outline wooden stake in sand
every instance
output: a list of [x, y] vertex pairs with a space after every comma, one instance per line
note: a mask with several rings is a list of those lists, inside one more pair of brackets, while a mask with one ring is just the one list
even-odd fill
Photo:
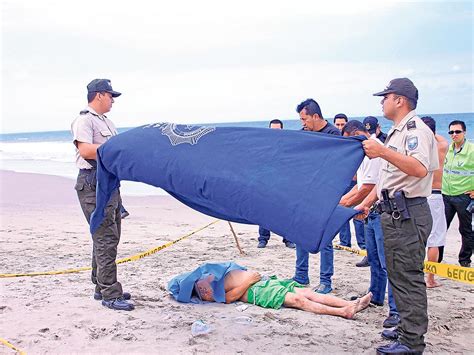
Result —
[[230, 221], [228, 221], [228, 223], [230, 227], [231, 231], [233, 235], [238, 249], [241, 255], [245, 255], [245, 254], [241, 248], [239, 242], [237, 238], [237, 236]]

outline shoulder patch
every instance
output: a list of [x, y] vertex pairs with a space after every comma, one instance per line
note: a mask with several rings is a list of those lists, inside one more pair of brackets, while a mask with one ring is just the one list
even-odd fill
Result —
[[416, 136], [412, 136], [407, 138], [407, 147], [409, 151], [416, 149], [418, 146], [418, 137]]
[[407, 125], [407, 129], [409, 130], [416, 129], [416, 122], [413, 120], [412, 120], [408, 122]]

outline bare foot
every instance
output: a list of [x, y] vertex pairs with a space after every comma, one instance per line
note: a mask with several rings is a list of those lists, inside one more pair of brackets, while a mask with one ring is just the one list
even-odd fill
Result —
[[370, 292], [365, 295], [358, 300], [359, 301], [357, 305], [356, 312], [359, 312], [368, 307], [372, 298], [373, 294]]
[[434, 288], [442, 286], [441, 284], [434, 280], [431, 280], [427, 279], [426, 282], [426, 287], [429, 288]]
[[348, 306], [341, 308], [342, 311], [343, 309], [343, 314], [341, 315], [343, 318], [350, 319], [354, 319], [354, 316], [357, 311], [357, 307], [359, 306], [360, 300], [356, 300], [355, 302]]

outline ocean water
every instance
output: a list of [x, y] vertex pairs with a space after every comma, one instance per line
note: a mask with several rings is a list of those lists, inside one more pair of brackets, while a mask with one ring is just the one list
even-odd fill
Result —
[[[77, 169], [75, 165], [75, 151], [70, 130], [62, 131], [36, 132], [5, 134], [0, 134], [0, 169], [21, 172], [36, 173], [54, 175], [75, 179], [77, 175]], [[466, 123], [468, 139], [472, 141], [474, 137], [474, 113], [457, 113], [455, 114], [426, 114], [434, 118], [437, 123], [437, 133], [450, 140], [447, 132], [449, 123], [454, 120], [461, 120]], [[164, 194], [162, 190], [141, 183], [129, 182], [122, 182], [122, 194], [138, 196]], [[203, 124], [220, 127], [256, 127], [267, 128], [269, 120], [261, 120], [263, 121]], [[297, 130], [301, 128], [299, 120], [283, 120], [285, 129]], [[383, 131], [387, 132], [391, 126], [391, 122], [382, 117], [378, 117]], [[118, 128], [119, 134], [133, 127]], [[362, 121], [364, 117], [353, 117], [349, 119], [357, 119]], [[424, 114], [419, 114], [421, 118]]]

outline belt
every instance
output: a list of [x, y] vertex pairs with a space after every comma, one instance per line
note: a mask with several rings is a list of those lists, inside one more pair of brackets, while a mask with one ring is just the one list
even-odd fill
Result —
[[432, 192], [432, 194], [442, 194], [441, 190], [435, 189], [433, 189]]
[[[375, 204], [375, 211], [381, 214], [381, 213], [386, 212], [390, 214], [391, 214], [396, 211], [394, 211], [390, 206], [387, 210], [387, 205], [392, 206], [392, 203], [394, 203], [394, 199], [391, 198], [387, 201], [381, 200]], [[406, 198], [404, 199], [406, 207], [410, 207], [422, 204], [428, 201], [426, 197], [416, 197], [414, 198]]]
[[427, 201], [427, 198], [425, 197], [417, 197], [413, 198], [407, 198], [405, 199], [407, 207], [408, 206], [412, 206], [421, 204]]

